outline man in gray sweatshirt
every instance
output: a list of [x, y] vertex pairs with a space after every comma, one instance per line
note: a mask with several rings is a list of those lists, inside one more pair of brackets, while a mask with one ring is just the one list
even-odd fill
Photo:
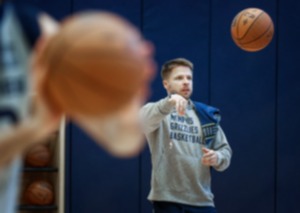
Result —
[[211, 176], [210, 172], [212, 167], [218, 171], [224, 171], [230, 164], [232, 152], [225, 135], [219, 124], [220, 120], [219, 110], [215, 108], [199, 102], [195, 102], [190, 99], [193, 87], [193, 65], [189, 60], [182, 58], [178, 58], [166, 62], [162, 68], [161, 74], [163, 81], [163, 85], [167, 92], [168, 96], [154, 103], [149, 103], [142, 107], [140, 113], [146, 137], [150, 148], [152, 163], [151, 190], [148, 198], [153, 204], [154, 213], [215, 213], [216, 210], [211, 189]]

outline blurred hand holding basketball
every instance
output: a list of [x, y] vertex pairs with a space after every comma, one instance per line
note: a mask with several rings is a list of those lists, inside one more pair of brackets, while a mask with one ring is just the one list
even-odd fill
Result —
[[148, 94], [150, 81], [154, 75], [153, 48], [151, 44], [143, 39], [139, 31], [124, 19], [114, 14], [103, 12], [87, 12], [77, 14], [65, 20], [58, 31], [53, 36], [46, 45], [42, 45], [42, 50], [36, 61], [42, 75], [39, 91], [52, 112], [63, 112], [95, 139], [102, 147], [115, 156], [124, 157], [135, 155], [144, 146], [144, 138], [140, 126], [138, 116], [139, 107], [143, 104]]
[[137, 117], [139, 108], [147, 97], [150, 81], [154, 75], [153, 48], [151, 44], [143, 39], [138, 30], [122, 18], [116, 15], [104, 12], [93, 12], [77, 14], [64, 21], [61, 27], [47, 15], [40, 16], [40, 23], [42, 31], [42, 35], [36, 45], [32, 60], [32, 79], [34, 93], [33, 106], [34, 110], [30, 117], [15, 128], [0, 137], [0, 166], [7, 164], [16, 156], [23, 153], [32, 144], [40, 142], [58, 128], [61, 118], [64, 113], [77, 123], [99, 143], [104, 149], [117, 156], [131, 156], [137, 154], [144, 144], [143, 135]]
[[264, 11], [260, 9], [256, 8], [247, 8], [238, 13], [234, 18], [231, 25], [231, 34], [232, 38], [238, 47], [246, 51], [253, 52], [261, 50], [267, 46], [271, 41], [273, 37], [274, 31], [274, 26], [272, 20], [268, 14]]
[[202, 149], [203, 155], [201, 160], [203, 165], [208, 166], [213, 166], [217, 165], [218, 161], [218, 157], [217, 153], [213, 150], [203, 147]]

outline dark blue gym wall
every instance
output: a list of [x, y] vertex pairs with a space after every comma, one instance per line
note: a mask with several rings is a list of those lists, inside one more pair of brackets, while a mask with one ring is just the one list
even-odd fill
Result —
[[[233, 149], [234, 154], [231, 167], [224, 173], [213, 172], [213, 189], [219, 213], [298, 213], [298, 199], [300, 195], [300, 160], [299, 156], [300, 144], [298, 137], [300, 114], [297, 109], [300, 108], [300, 66], [299, 61], [300, 37], [300, 2], [296, 0], [196, 0], [117, 0], [113, 1], [105, 0], [25, 0], [44, 9], [58, 19], [76, 11], [84, 9], [103, 9], [116, 12], [127, 18], [141, 30], [146, 38], [152, 41], [156, 48], [155, 58], [158, 64], [158, 71], [164, 61], [174, 57], [187, 57], [195, 63], [194, 78], [194, 93], [192, 98], [219, 107], [222, 113], [222, 126]], [[147, 147], [139, 156], [129, 159], [118, 159], [111, 156], [104, 151], [74, 124], [68, 124], [67, 148], [66, 159], [67, 164], [66, 183], [66, 213], [86, 213], [92, 212], [115, 213], [151, 213], [151, 207], [146, 198], [150, 188], [150, 155]], [[249, 7], [259, 7], [270, 14], [275, 24], [275, 35], [270, 45], [260, 52], [248, 53], [237, 48], [230, 37], [230, 24], [233, 18], [239, 11]], [[156, 100], [166, 95], [158, 74], [152, 85], [153, 90], [150, 100]]]
[[217, 106], [221, 109], [223, 117], [223, 126], [234, 153], [231, 166], [228, 172], [214, 175], [213, 189], [215, 189], [216, 203], [220, 208], [220, 213], [235, 212], [275, 212], [275, 187], [276, 175], [275, 171], [276, 133], [276, 68], [276, 35], [269, 46], [261, 52], [251, 53], [243, 51], [233, 44], [230, 33], [230, 25], [233, 17], [241, 10], [248, 7], [256, 7], [264, 9], [276, 22], [276, 1], [271, 1], [249, 0], [243, 1], [234, 0], [230, 1], [213, 1], [212, 9], [211, 58], [211, 103]]
[[276, 188], [277, 192], [276, 207], [279, 213], [290, 212], [294, 213], [299, 212], [300, 182], [300, 168], [299, 149], [300, 151], [299, 128], [300, 115], [299, 110], [300, 104], [300, 86], [299, 82], [300, 76], [300, 65], [299, 61], [300, 57], [299, 51], [300, 47], [300, 43], [299, 39], [300, 35], [300, 19], [299, 15], [300, 9], [300, 2], [296, 0], [280, 0], [278, 3], [278, 7], [277, 16], [279, 29], [278, 34], [277, 71], [278, 69], [277, 80], [277, 129], [276, 133], [277, 143], [277, 158], [275, 163], [277, 167], [277, 177]]
[[27, 3], [36, 7], [46, 12], [56, 19], [59, 20], [63, 19], [63, 18], [72, 13], [72, 1], [74, 0], [42, 0], [44, 1], [36, 0], [3, 0], [1, 1], [6, 1], [23, 2]]

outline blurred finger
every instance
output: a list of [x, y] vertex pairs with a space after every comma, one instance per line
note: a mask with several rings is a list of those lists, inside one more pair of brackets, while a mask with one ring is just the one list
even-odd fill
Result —
[[111, 154], [118, 157], [129, 157], [136, 156], [141, 150], [145, 144], [144, 136], [141, 127], [138, 116], [138, 111], [141, 105], [141, 101], [138, 97], [137, 99], [135, 99], [120, 111], [110, 115], [97, 117], [91, 116], [92, 117], [77, 114], [72, 117], [76, 123], [84, 129], [88, 133], [89, 133], [98, 144]]
[[202, 147], [202, 148], [203, 153], [207, 153], [211, 150], [205, 147]]
[[214, 157], [214, 152], [209, 152], [205, 154], [202, 156], [205, 158], [210, 158]]
[[186, 106], [186, 101], [184, 100], [180, 100], [179, 102], [180, 110], [180, 114], [183, 115], [185, 114]]

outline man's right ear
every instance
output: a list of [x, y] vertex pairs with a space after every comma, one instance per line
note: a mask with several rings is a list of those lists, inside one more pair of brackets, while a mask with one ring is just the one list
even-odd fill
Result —
[[163, 85], [166, 90], [168, 90], [169, 85], [167, 80], [163, 80]]

